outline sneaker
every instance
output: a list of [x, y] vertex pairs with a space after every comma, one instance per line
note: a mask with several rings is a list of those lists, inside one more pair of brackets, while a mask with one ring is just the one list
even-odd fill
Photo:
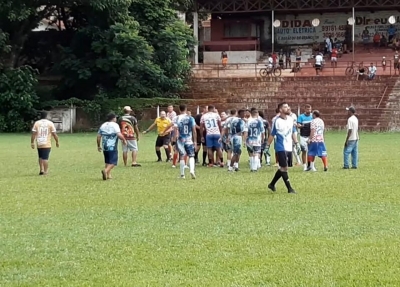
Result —
[[239, 171], [239, 168], [234, 168], [234, 171], [237, 172]]
[[324, 172], [327, 172], [328, 170], [328, 168], [326, 166], [324, 169]]
[[191, 172], [190, 174], [192, 179], [196, 179], [196, 176], [194, 172]]
[[185, 179], [185, 175], [180, 175], [182, 176], [178, 177], [178, 179]]
[[162, 162], [162, 159], [159, 159], [155, 162]]
[[268, 186], [268, 190], [269, 188], [272, 192], [276, 192], [276, 187], [274, 185], [270, 184]]
[[308, 167], [306, 171], [311, 171], [316, 172], [317, 171], [315, 167], [314, 168]]
[[188, 169], [190, 168], [186, 165], [185, 164], [184, 169]]
[[176, 168], [176, 166], [174, 165], [172, 165], [172, 168]]
[[357, 167], [353, 167], [350, 169], [357, 169]]
[[288, 193], [292, 194], [296, 194], [297, 192], [292, 188], [288, 190]]
[[349, 167], [343, 167], [343, 169], [349, 169]]

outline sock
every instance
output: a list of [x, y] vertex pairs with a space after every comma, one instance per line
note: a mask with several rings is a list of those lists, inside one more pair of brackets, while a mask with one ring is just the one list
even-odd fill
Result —
[[270, 156], [266, 156], [266, 161], [269, 165], [270, 161]]
[[271, 182], [270, 185], [275, 186], [275, 185], [282, 175], [280, 169], [278, 169], [275, 174], [274, 177]]
[[288, 174], [285, 170], [285, 172], [281, 172], [282, 176], [282, 178], [288, 190], [292, 189], [289, 179]]
[[224, 161], [223, 157], [220, 158], [220, 163], [223, 163]]
[[176, 166], [177, 161], [178, 157], [178, 153], [174, 153], [173, 158], [173, 165]]
[[165, 149], [165, 153], [168, 160], [170, 157], [170, 153], [169, 149]]
[[208, 164], [211, 165], [212, 165], [214, 160], [212, 159], [214, 158], [209, 158], [208, 160]]
[[256, 159], [257, 165], [257, 169], [260, 168], [261, 168], [261, 160], [258, 156]]
[[195, 158], [194, 156], [196, 163], [198, 160], [198, 152], [199, 151], [195, 152]]
[[280, 164], [278, 162], [278, 156], [276, 152], [275, 155], [275, 160], [276, 164]]
[[325, 169], [328, 165], [328, 158], [325, 156], [321, 157], [321, 158], [324, 165], [324, 167]]
[[238, 168], [239, 164], [238, 166], [238, 162], [235, 162], [233, 166], [234, 168]]
[[251, 171], [254, 170], [254, 158], [252, 157], [250, 157], [250, 169]]
[[307, 166], [308, 167], [310, 167], [310, 161], [308, 161]]
[[231, 165], [231, 160], [228, 159], [227, 162], [228, 167], [232, 166]]
[[206, 151], [203, 151], [203, 157], [202, 155], [203, 159], [203, 164], [205, 164], [206, 163], [207, 153]]
[[189, 160], [189, 167], [190, 173], [194, 173], [195, 171], [195, 159], [192, 157], [190, 157]]
[[186, 174], [184, 172], [185, 168], [185, 164], [184, 160], [180, 160], [180, 172], [181, 176], [183, 176]]
[[158, 160], [161, 160], [161, 151], [157, 150], [159, 151], [156, 151], [157, 156]]
[[310, 164], [310, 168], [313, 169], [315, 168], [315, 163], [312, 161]]

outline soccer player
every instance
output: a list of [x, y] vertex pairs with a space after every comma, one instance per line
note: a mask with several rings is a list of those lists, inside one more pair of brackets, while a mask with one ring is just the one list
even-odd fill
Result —
[[276, 172], [274, 177], [268, 186], [269, 189], [274, 192], [277, 190], [275, 186], [278, 180], [282, 177], [285, 184], [289, 193], [297, 193], [292, 187], [288, 175], [288, 153], [292, 153], [293, 140], [295, 144], [298, 151], [300, 148], [299, 144], [294, 136], [294, 127], [292, 118], [288, 118], [289, 112], [289, 107], [287, 103], [283, 102], [278, 105], [280, 115], [275, 121], [272, 128], [271, 134], [268, 139], [266, 150], [268, 151], [273, 140], [276, 136], [275, 143], [275, 150], [278, 156], [279, 168]]
[[324, 141], [324, 121], [320, 118], [320, 114], [318, 110], [314, 110], [312, 114], [313, 115], [313, 119], [311, 123], [311, 132], [309, 141], [308, 160], [310, 163], [310, 168], [308, 168], [308, 171], [317, 171], [314, 164], [315, 158], [317, 156], [321, 158], [323, 163], [325, 173], [328, 169], [327, 153]]
[[174, 125], [177, 129], [177, 138], [176, 147], [179, 152], [180, 160], [180, 178], [185, 179], [185, 167], [186, 165], [185, 158], [186, 154], [189, 158], [189, 168], [192, 179], [196, 179], [195, 172], [195, 158], [194, 160], [195, 153], [196, 131], [196, 124], [194, 118], [188, 115], [187, 114], [187, 109], [186, 105], [179, 105], [180, 115], [175, 118], [174, 123], [170, 124], [167, 128], [168, 129]]
[[[206, 138], [202, 137], [202, 142], [205, 142], [208, 150], [209, 166], [210, 167], [214, 166], [213, 162], [214, 162], [213, 148], [215, 148], [219, 160], [222, 158], [221, 141], [221, 119], [218, 113], [215, 112], [215, 106], [208, 106], [208, 112], [204, 114], [201, 118], [200, 124], [200, 131], [202, 135], [206, 130]], [[224, 162], [219, 162], [216, 164], [223, 168]]]
[[311, 105], [307, 104], [306, 106], [305, 104], [305, 112], [298, 117], [297, 123], [297, 127], [300, 128], [300, 143], [302, 155], [303, 169], [306, 172], [310, 165], [310, 162], [307, 161], [307, 154], [308, 146], [307, 142], [308, 142], [311, 131], [311, 122], [313, 119], [313, 117], [311, 113], [312, 109], [311, 110]]
[[107, 117], [107, 122], [103, 123], [100, 128], [98, 132], [97, 139], [97, 146], [99, 152], [103, 151], [104, 158], [105, 164], [105, 169], [101, 171], [103, 180], [111, 179], [111, 170], [117, 165], [118, 161], [118, 137], [123, 143], [123, 145], [127, 145], [127, 141], [122, 134], [119, 126], [116, 122], [116, 114], [110, 113]]
[[154, 122], [147, 130], [143, 131], [143, 134], [146, 134], [156, 126], [157, 128], [158, 136], [156, 140], [155, 146], [157, 158], [157, 162], [162, 162], [161, 153], [160, 149], [164, 146], [166, 157], [167, 157], [166, 161], [168, 162], [170, 160], [170, 156], [171, 152], [169, 146], [171, 137], [170, 136], [170, 131], [165, 132], [165, 128], [171, 124], [171, 120], [167, 117], [165, 111], [161, 111], [160, 113], [160, 117], [156, 118]]
[[265, 115], [263, 111], [259, 111], [259, 115], [261, 118], [263, 122], [264, 126], [264, 137], [265, 139], [263, 143], [262, 144], [261, 150], [260, 165], [262, 162], [262, 155], [266, 156], [265, 157], [265, 161], [268, 166], [270, 165], [270, 156], [265, 153], [264, 153], [266, 146], [267, 143], [266, 138], [267, 140], [269, 136], [271, 132], [271, 131], [268, 120], [267, 120]]
[[195, 154], [195, 159], [196, 163], [199, 163], [198, 157], [198, 153], [199, 153], [201, 147], [203, 147], [203, 153], [202, 157], [203, 161], [202, 160], [202, 165], [205, 166], [207, 165], [206, 161], [207, 155], [207, 150], [205, 141], [204, 144], [201, 139], [202, 139], [202, 137], [206, 138], [205, 130], [203, 135], [202, 133], [201, 135], [200, 128], [201, 124], [201, 120], [202, 116], [208, 112], [208, 106], [204, 106], [202, 109], [202, 113], [196, 115], [195, 118], [196, 126], [197, 142]]
[[[280, 117], [280, 113], [278, 107], [275, 111], [276, 115], [272, 118], [272, 121], [271, 130], [274, 125], [276, 119]], [[274, 167], [279, 167], [278, 156], [278, 155], [275, 150], [275, 162]], [[266, 153], [268, 156], [269, 151], [267, 151]], [[275, 138], [274, 141], [275, 143]]]
[[39, 166], [40, 170], [39, 175], [48, 175], [48, 163], [52, 145], [51, 140], [53, 136], [56, 143], [56, 147], [59, 148], [59, 140], [54, 123], [47, 119], [47, 112], [43, 111], [40, 114], [40, 120], [36, 121], [33, 126], [32, 130], [31, 141], [31, 148], [34, 149], [35, 147], [35, 139], [36, 141], [36, 145], [38, 153], [39, 162]]
[[221, 139], [223, 146], [224, 149], [227, 154], [227, 164], [228, 168], [229, 168], [231, 164], [232, 154], [232, 148], [229, 138], [228, 140], [229, 132], [229, 125], [231, 121], [235, 116], [236, 118], [237, 113], [236, 109], [231, 109], [229, 115], [229, 117], [225, 120], [221, 134]]
[[[174, 119], [177, 115], [177, 114], [174, 110], [174, 109], [173, 105], [169, 105], [167, 108], [167, 113], [166, 117], [170, 119], [171, 123], [175, 120]], [[169, 158], [171, 159], [172, 157], [172, 153], [176, 153], [175, 148], [172, 144], [173, 143], [170, 139], [169, 148], [169, 149], [171, 153]], [[175, 129], [173, 128], [172, 128], [168, 131], [170, 134], [170, 135], [171, 140], [174, 136]]]
[[[297, 115], [291, 111], [291, 110], [290, 106], [289, 109], [290, 114], [289, 116], [293, 118], [293, 121], [296, 128], [295, 131], [295, 137], [298, 138], [297, 125]], [[295, 153], [295, 146], [293, 146], [293, 152], [295, 156], [296, 160], [296, 166], [301, 166], [302, 163], [299, 155], [296, 151]]]
[[245, 135], [247, 149], [250, 155], [250, 172], [256, 172], [260, 166], [260, 162], [261, 146], [265, 139], [265, 134], [264, 125], [262, 121], [259, 117], [258, 111], [255, 109], [251, 109], [251, 116], [248, 121], [247, 131], [244, 133]]
[[123, 157], [124, 165], [127, 166], [128, 151], [132, 151], [132, 167], [140, 167], [141, 165], [137, 163], [137, 159], [138, 147], [137, 141], [139, 141], [139, 131], [137, 123], [137, 119], [131, 115], [132, 111], [131, 106], [124, 106], [123, 111], [124, 115], [118, 119], [118, 123], [120, 127], [122, 133], [124, 137], [127, 141], [127, 145], [123, 145]]
[[230, 118], [233, 118], [229, 121], [228, 126], [228, 140], [231, 144], [232, 152], [231, 164], [228, 168], [228, 171], [239, 171], [239, 162], [240, 158], [243, 139], [242, 138], [243, 134], [245, 131], [245, 124], [243, 119], [239, 117], [237, 117], [237, 114], [235, 110], [235, 114]]

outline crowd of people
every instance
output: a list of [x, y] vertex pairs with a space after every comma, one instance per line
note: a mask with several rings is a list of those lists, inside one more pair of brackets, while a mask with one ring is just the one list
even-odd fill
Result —
[[[151, 126], [141, 133], [146, 134], [155, 127], [158, 133], [155, 144], [155, 150], [158, 162], [162, 161], [161, 149], [164, 149], [167, 163], [172, 161], [172, 167], [176, 167], [179, 158], [180, 178], [185, 178], [185, 170], [189, 169], [190, 177], [196, 179], [195, 166], [200, 164], [199, 154], [202, 149], [202, 166], [227, 168], [228, 172], [238, 172], [240, 160], [243, 154], [247, 152], [248, 156], [248, 164], [251, 172], [259, 171], [264, 160], [266, 165], [271, 165], [270, 146], [274, 145], [275, 164], [278, 168], [268, 187], [272, 191], [276, 191], [275, 184], [281, 177], [290, 193], [296, 193], [291, 185], [288, 174], [288, 168], [293, 166], [293, 156], [296, 160], [296, 165], [303, 166], [303, 171], [316, 171], [314, 162], [316, 157], [320, 157], [324, 167], [324, 171], [328, 171], [328, 160], [326, 148], [324, 141], [325, 125], [318, 110], [313, 111], [311, 105], [305, 105], [304, 112], [297, 117], [287, 103], [280, 103], [277, 108], [270, 124], [263, 111], [259, 111], [255, 108], [238, 110], [232, 109], [226, 112], [219, 113], [214, 106], [204, 106], [201, 113], [193, 117], [185, 105], [179, 105], [179, 116], [174, 110], [174, 106], [169, 106], [167, 112], [162, 111]], [[111, 172], [118, 162], [118, 138], [122, 143], [123, 159], [124, 165], [128, 166], [128, 153], [132, 154], [132, 167], [142, 166], [137, 162], [138, 142], [140, 135], [137, 119], [133, 116], [131, 107], [127, 106], [123, 108], [123, 115], [119, 118], [113, 113], [108, 114], [107, 120], [99, 129], [97, 139], [97, 145], [99, 152], [103, 152], [105, 165], [101, 172], [103, 180], [112, 179]], [[48, 163], [51, 147], [51, 140], [53, 136], [58, 148], [59, 140], [53, 123], [47, 119], [47, 114], [43, 112], [40, 120], [36, 122], [32, 130], [31, 145], [35, 149], [35, 139], [39, 157], [40, 175], [46, 175], [48, 171]], [[352, 156], [352, 169], [357, 169], [358, 163], [358, 121], [354, 107], [349, 107], [348, 130], [345, 142], [344, 153], [344, 169], [350, 169], [348, 158]]]

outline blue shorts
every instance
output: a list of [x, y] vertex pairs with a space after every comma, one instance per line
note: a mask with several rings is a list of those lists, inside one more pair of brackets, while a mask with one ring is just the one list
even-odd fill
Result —
[[38, 150], [38, 155], [39, 159], [44, 160], [48, 160], [49, 158], [50, 153], [51, 149], [52, 148], [40, 148], [36, 149]]
[[253, 146], [247, 145], [247, 151], [250, 153], [255, 153], [260, 154], [261, 152], [261, 146]]
[[233, 153], [233, 154], [237, 155], [241, 155], [242, 149], [241, 151], [242, 145], [242, 137], [236, 135], [231, 138], [231, 145]]
[[221, 136], [217, 134], [214, 134], [210, 135], [206, 135], [206, 144], [207, 148], [221, 148], [221, 143], [219, 141], [221, 137]]
[[103, 151], [104, 158], [105, 164], [117, 165], [118, 161], [118, 151], [116, 150], [112, 151]]
[[192, 143], [186, 143], [178, 141], [176, 144], [176, 146], [180, 156], [184, 156], [186, 155], [189, 157], [194, 157], [195, 155], [195, 151], [194, 144]]
[[327, 156], [327, 153], [326, 148], [324, 142], [311, 142], [308, 147], [308, 154], [309, 156], [313, 156], [322, 157]]

